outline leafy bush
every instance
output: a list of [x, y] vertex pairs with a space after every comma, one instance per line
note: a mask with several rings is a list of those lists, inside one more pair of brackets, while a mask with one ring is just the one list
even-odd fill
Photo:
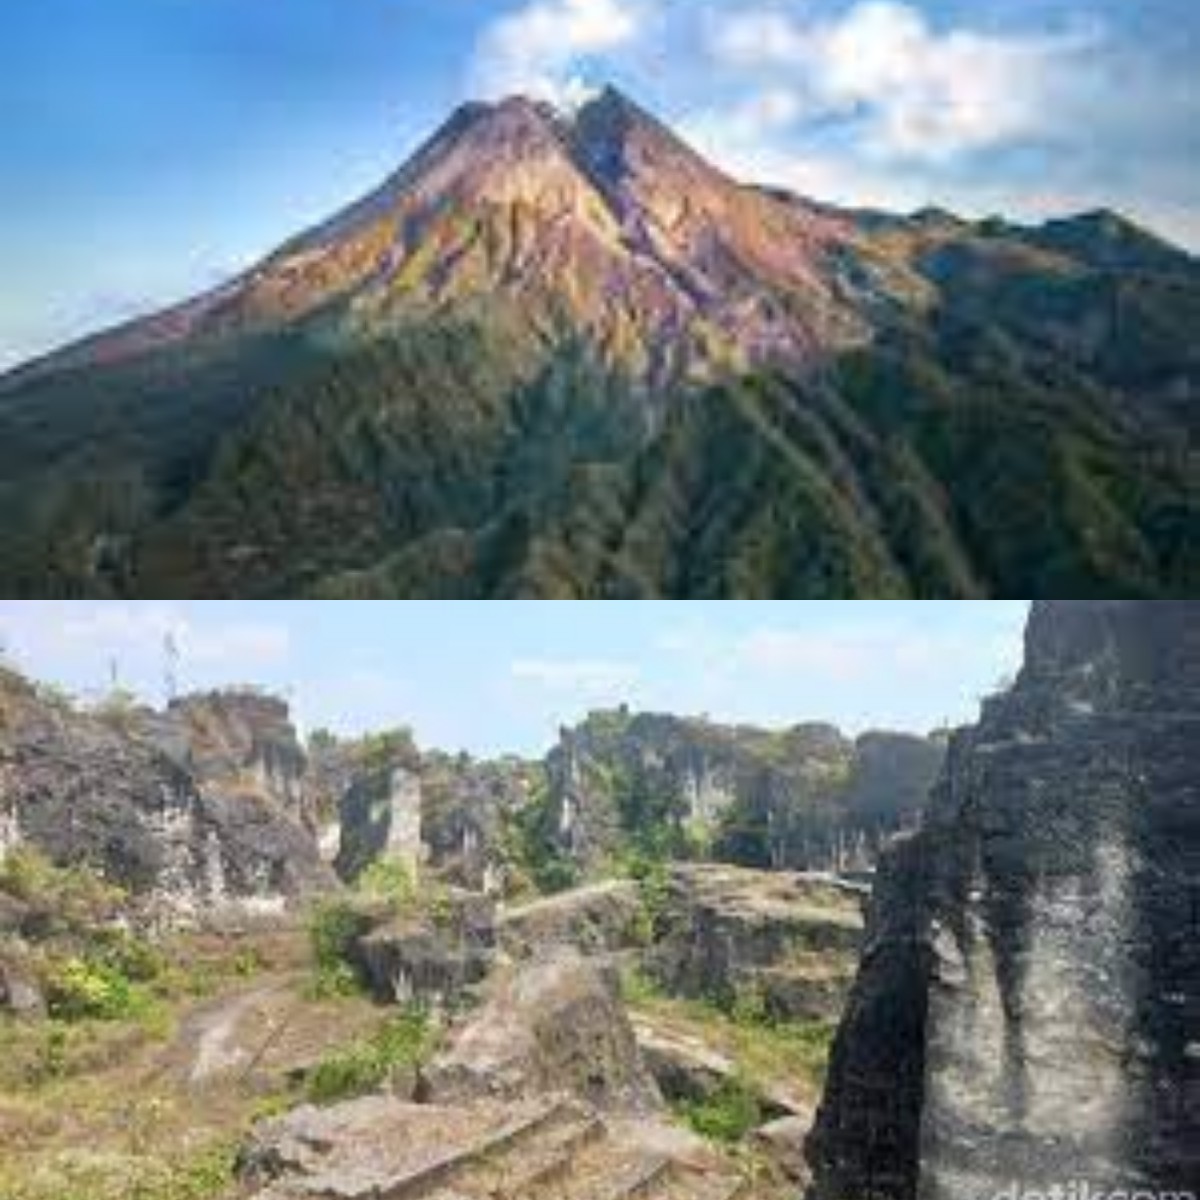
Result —
[[395, 729], [363, 735], [354, 745], [355, 755], [361, 766], [368, 770], [382, 770], [412, 761], [417, 753], [412, 732], [406, 727], [399, 727]]
[[73, 957], [49, 968], [45, 979], [48, 1008], [52, 1016], [62, 1021], [75, 1021], [88, 1019], [109, 1020], [122, 1020], [144, 1015], [149, 1007], [148, 997], [117, 967], [105, 961], [93, 961], [80, 957]]
[[771, 1017], [766, 995], [761, 987], [752, 983], [745, 983], [736, 987], [729, 1008], [729, 1014], [735, 1023], [742, 1026], [759, 1026], [771, 1024]]
[[632, 851], [623, 857], [618, 864], [618, 872], [635, 880], [638, 884], [641, 906], [636, 920], [637, 924], [636, 933], [638, 942], [649, 945], [660, 935], [670, 901], [670, 878], [664, 861], [639, 851]]
[[536, 789], [525, 806], [508, 817], [504, 835], [504, 855], [511, 875], [530, 880], [539, 893], [549, 895], [568, 890], [580, 884], [579, 866], [565, 854], [555, 834], [549, 794], [544, 786]]
[[365, 933], [370, 926], [370, 917], [351, 903], [343, 900], [330, 900], [319, 904], [313, 911], [309, 921], [308, 932], [313, 954], [315, 977], [312, 991], [320, 998], [354, 994], [362, 989], [362, 981], [352, 959], [352, 949], [355, 941]]
[[307, 1094], [310, 1101], [323, 1104], [365, 1093], [380, 1087], [395, 1069], [406, 1066], [416, 1066], [425, 1061], [433, 1048], [434, 1036], [427, 1014], [421, 1009], [411, 1008], [390, 1020], [373, 1035], [356, 1041], [322, 1060], [314, 1069], [307, 1082]]
[[640, 967], [635, 967], [623, 971], [620, 976], [620, 986], [622, 999], [629, 1006], [645, 1005], [664, 998], [665, 994], [659, 984]]
[[686, 1122], [698, 1133], [711, 1139], [727, 1143], [737, 1143], [750, 1131], [762, 1123], [763, 1115], [761, 1104], [753, 1089], [741, 1078], [736, 1076], [726, 1080], [713, 1092], [703, 1099], [681, 1102], [676, 1109]]
[[92, 926], [113, 920], [127, 896], [123, 889], [104, 880], [93, 870], [85, 866], [58, 867], [39, 851], [29, 845], [22, 845], [10, 852], [0, 863], [0, 890], [67, 924]]
[[357, 890], [366, 896], [388, 901], [396, 911], [402, 911], [413, 905], [418, 897], [419, 886], [417, 879], [407, 863], [395, 858], [383, 858], [371, 863], [359, 877], [356, 883]]

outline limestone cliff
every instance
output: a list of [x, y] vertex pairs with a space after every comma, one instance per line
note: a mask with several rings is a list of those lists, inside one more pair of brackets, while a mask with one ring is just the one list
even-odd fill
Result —
[[[230, 906], [243, 911], [273, 911], [291, 898], [334, 882], [319, 860], [315, 842], [279, 790], [284, 773], [280, 761], [250, 748], [263, 745], [249, 723], [236, 723], [244, 737], [238, 750], [224, 737], [236, 726], [223, 720], [208, 726], [204, 739], [198, 736], [197, 714], [230, 711], [238, 706], [208, 696], [160, 715], [120, 705], [89, 711], [73, 708], [8, 671], [0, 672], [0, 854], [28, 842], [59, 864], [85, 863], [135, 894], [159, 900], [167, 911], [183, 917], [212, 915]], [[294, 733], [280, 744], [295, 747]], [[272, 728], [278, 730], [278, 713], [273, 712]], [[257, 784], [247, 787], [247, 771]]]
[[562, 731], [558, 745], [547, 758], [551, 832], [562, 852], [586, 868], [600, 863], [631, 842], [657, 841], [663, 849], [707, 852], [722, 860], [763, 867], [869, 872], [884, 839], [915, 821], [940, 766], [945, 746], [939, 739], [873, 732], [853, 741], [828, 725], [810, 724], [774, 731], [660, 714], [633, 714], [623, 710], [593, 713], [580, 726]]
[[495, 891], [502, 881], [505, 816], [525, 806], [542, 773], [539, 764], [512, 758], [491, 761], [433, 751], [421, 753], [405, 731], [399, 733], [322, 745], [318, 758], [320, 775], [313, 783], [332, 790], [323, 805], [336, 814], [338, 846], [334, 865], [343, 879], [354, 880], [372, 863], [382, 858], [403, 862], [413, 874], [426, 867], [449, 883], [477, 890]]
[[1200, 605], [1182, 602], [1049, 602], [1033, 605], [1023, 670], [1013, 690], [986, 703], [979, 725], [955, 736], [923, 830], [890, 852], [876, 890], [859, 977], [836, 1044], [826, 1095], [810, 1146], [819, 1200], [974, 1200], [1016, 1185], [1040, 1190], [1081, 1180], [1107, 1188], [1179, 1188], [1200, 1179], [1200, 803]]
[[312, 819], [305, 802], [304, 781], [308, 764], [285, 700], [249, 688], [183, 696], [172, 701], [164, 714], [139, 710], [139, 726], [144, 735], [202, 783], [235, 791], [256, 793], [307, 823]]

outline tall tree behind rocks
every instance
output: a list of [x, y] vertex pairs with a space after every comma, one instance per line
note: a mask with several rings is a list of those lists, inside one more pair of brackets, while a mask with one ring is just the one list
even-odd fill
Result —
[[1200, 611], [1195, 602], [1048, 602], [1034, 604], [1027, 635], [1025, 666], [1013, 690], [986, 703], [979, 724], [956, 735], [922, 830], [887, 854], [877, 885], [858, 980], [836, 1042], [825, 1098], [809, 1147], [816, 1200], [979, 1200], [1013, 1187], [1039, 1190], [1081, 1181], [1108, 1188], [1181, 1188], [1200, 1178]]

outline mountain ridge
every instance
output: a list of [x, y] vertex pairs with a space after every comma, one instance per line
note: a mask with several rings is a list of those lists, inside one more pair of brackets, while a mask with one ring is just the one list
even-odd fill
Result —
[[974, 224], [931, 211], [910, 218], [844, 211], [731, 179], [633, 102], [611, 88], [570, 118], [527, 98], [463, 106], [379, 189], [287, 243], [225, 287], [0, 377], [0, 499], [15, 516], [0, 540], [0, 585], [19, 595], [787, 596], [1184, 595], [1197, 579], [1187, 430], [1200, 384], [1200, 270], [1192, 258], [1105, 212], [1028, 230], [996, 220]]

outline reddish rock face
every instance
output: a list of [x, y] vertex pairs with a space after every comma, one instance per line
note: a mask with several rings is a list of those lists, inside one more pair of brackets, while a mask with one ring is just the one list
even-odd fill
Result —
[[623, 96], [610, 89], [570, 118], [525, 98], [464, 106], [380, 189], [280, 250], [235, 282], [207, 296], [73, 350], [72, 360], [109, 361], [187, 339], [303, 320], [334, 307], [353, 325], [375, 328], [432, 312], [490, 305], [508, 313], [535, 344], [584, 337], [610, 365], [653, 383], [709, 374], [720, 367], [776, 363], [802, 367], [819, 351], [864, 341], [868, 330], [840, 278], [840, 262], [859, 239], [853, 222], [733, 181]]

